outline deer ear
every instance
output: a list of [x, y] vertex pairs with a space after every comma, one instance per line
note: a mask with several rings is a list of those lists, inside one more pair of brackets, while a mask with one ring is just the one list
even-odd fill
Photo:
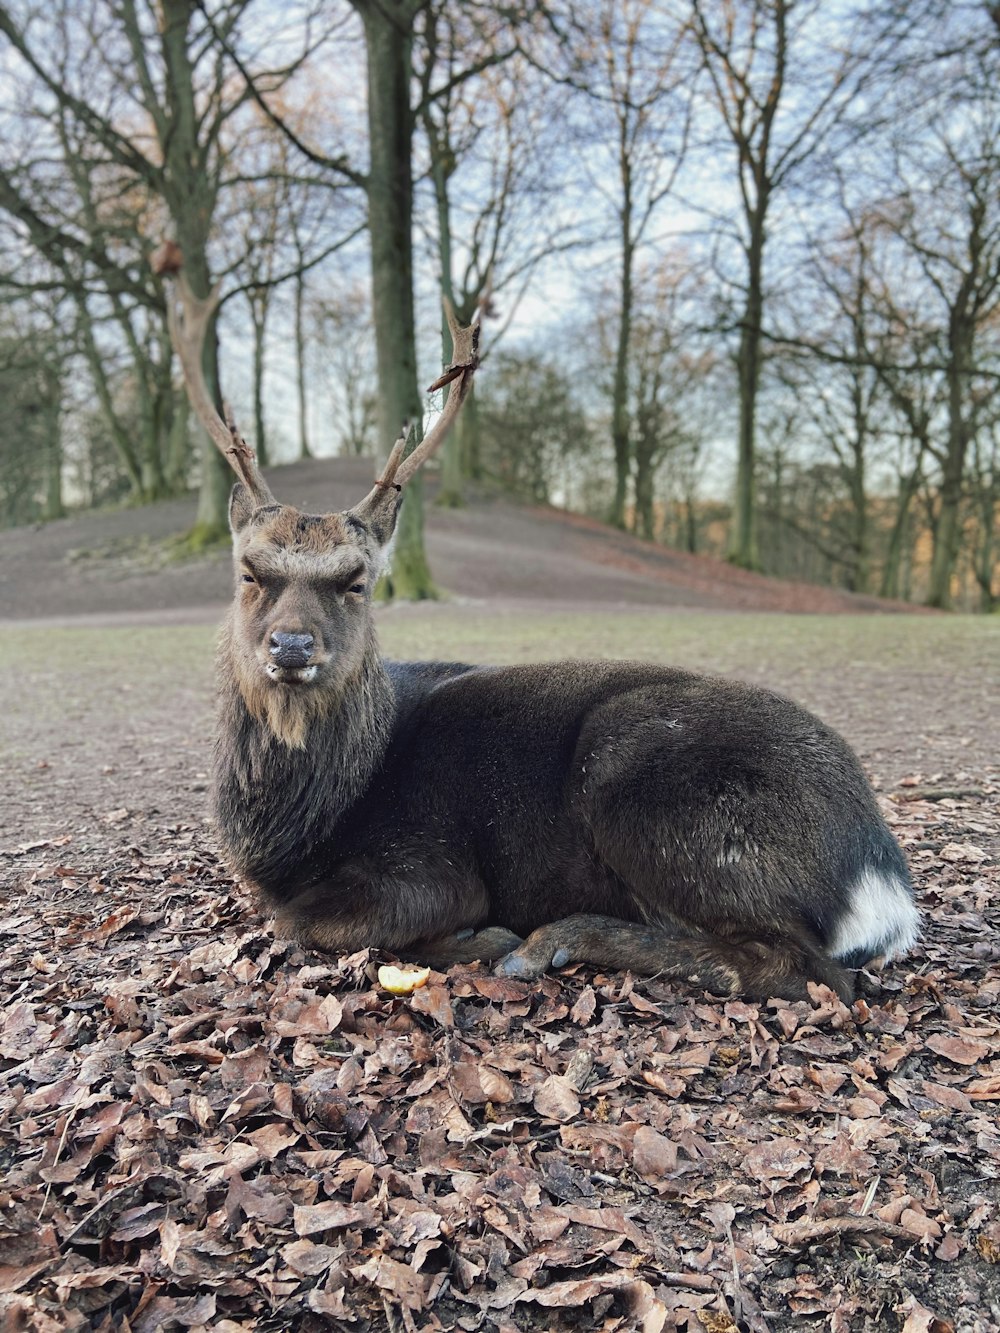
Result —
[[241, 482], [237, 482], [232, 489], [229, 505], [229, 522], [231, 531], [235, 536], [246, 526], [254, 511], [254, 503], [248, 488]]
[[346, 514], [348, 521], [358, 523], [363, 530], [372, 534], [380, 546], [384, 547], [389, 544], [394, 534], [396, 522], [403, 498], [400, 488], [395, 485], [382, 486], [377, 483], [371, 494], [360, 504]]

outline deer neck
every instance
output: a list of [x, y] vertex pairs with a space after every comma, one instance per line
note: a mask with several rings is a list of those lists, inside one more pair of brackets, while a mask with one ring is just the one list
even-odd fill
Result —
[[336, 839], [337, 824], [362, 797], [383, 763], [393, 728], [395, 697], [373, 634], [356, 677], [311, 719], [295, 745], [277, 735], [267, 717], [244, 694], [224, 635], [220, 653], [220, 711], [215, 757], [215, 809], [228, 859], [239, 875], [275, 898], [295, 889], [298, 874], [319, 842]]

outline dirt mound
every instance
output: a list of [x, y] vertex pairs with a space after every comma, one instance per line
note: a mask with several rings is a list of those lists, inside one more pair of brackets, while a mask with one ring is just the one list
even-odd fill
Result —
[[[720, 561], [649, 544], [585, 518], [552, 509], [530, 508], [482, 493], [464, 510], [438, 509], [433, 504], [435, 483], [428, 485], [427, 544], [434, 576], [445, 594], [463, 599], [603, 607], [618, 605], [736, 610], [842, 613], [913, 609], [832, 589], [771, 579], [735, 569]], [[35, 528], [0, 532], [0, 619], [59, 622], [84, 617], [101, 621], [161, 621], [215, 618], [232, 593], [229, 554], [222, 548], [200, 558], [178, 561], [171, 553], [169, 540], [193, 525], [194, 496], [138, 509], [93, 511]], [[310, 460], [273, 470], [274, 490], [285, 501], [312, 512], [346, 508], [369, 488], [374, 470], [369, 459]]]

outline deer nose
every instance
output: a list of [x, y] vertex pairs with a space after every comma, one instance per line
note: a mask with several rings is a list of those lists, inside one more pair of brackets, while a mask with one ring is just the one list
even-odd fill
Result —
[[270, 635], [269, 653], [276, 666], [286, 668], [300, 668], [308, 664], [314, 645], [314, 637], [307, 633], [288, 633], [275, 631]]

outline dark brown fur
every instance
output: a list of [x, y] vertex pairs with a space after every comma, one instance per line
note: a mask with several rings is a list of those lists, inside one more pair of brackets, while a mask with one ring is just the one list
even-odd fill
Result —
[[[311, 517], [278, 505], [255, 510], [237, 485], [232, 506], [238, 590], [220, 650], [221, 714], [216, 770], [216, 807], [228, 856], [276, 915], [280, 929], [337, 954], [369, 946], [440, 965], [483, 957], [522, 977], [574, 960], [685, 979], [719, 994], [804, 996], [808, 981], [823, 981], [848, 999], [853, 985], [845, 966], [906, 946], [916, 929], [907, 871], [855, 757], [837, 735], [799, 707], [765, 690], [658, 666], [603, 662], [486, 669], [446, 663], [386, 664], [378, 653], [369, 600], [396, 512], [393, 499], [380, 525], [354, 514]], [[309, 667], [290, 673], [274, 668], [275, 635], [312, 635]], [[887, 904], [895, 922], [880, 928], [878, 915]]]

